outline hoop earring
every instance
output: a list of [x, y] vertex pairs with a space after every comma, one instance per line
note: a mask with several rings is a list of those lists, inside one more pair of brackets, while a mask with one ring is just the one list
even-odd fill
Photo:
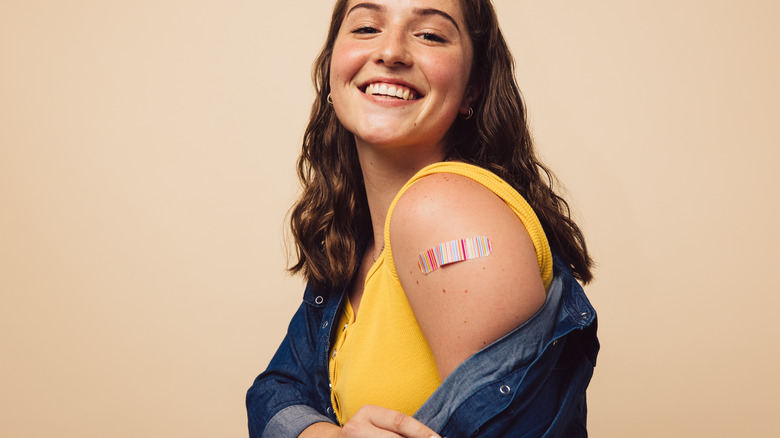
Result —
[[333, 106], [333, 102], [331, 96], [331, 94], [329, 93], [326, 99], [328, 104], [331, 106]]
[[464, 120], [468, 120], [473, 117], [474, 113], [474, 109], [472, 107], [468, 107], [468, 113], [464, 115], [462, 115], [462, 117]]

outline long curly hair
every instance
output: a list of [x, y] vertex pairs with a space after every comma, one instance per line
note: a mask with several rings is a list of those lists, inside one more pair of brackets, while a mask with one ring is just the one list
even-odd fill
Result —
[[[464, 16], [473, 47], [473, 61], [470, 85], [479, 91], [479, 97], [474, 104], [474, 117], [467, 120], [457, 119], [447, 134], [447, 158], [474, 164], [492, 171], [511, 185], [526, 199], [538, 216], [553, 250], [571, 266], [575, 277], [586, 284], [592, 279], [592, 260], [589, 256], [583, 234], [571, 217], [568, 203], [555, 192], [556, 180], [551, 171], [540, 162], [534, 150], [532, 138], [528, 128], [524, 103], [515, 79], [514, 61], [499, 26], [491, 0], [460, 0]], [[317, 95], [303, 139], [302, 152], [297, 164], [297, 171], [303, 190], [292, 210], [290, 224], [296, 247], [297, 262], [288, 269], [293, 273], [301, 273], [316, 286], [338, 285], [349, 280], [359, 264], [358, 255], [360, 247], [370, 241], [372, 235], [370, 215], [353, 135], [345, 129], [328, 103], [330, 67], [334, 44], [347, 11], [348, 0], [337, 0], [326, 41], [314, 64], [312, 77]]]

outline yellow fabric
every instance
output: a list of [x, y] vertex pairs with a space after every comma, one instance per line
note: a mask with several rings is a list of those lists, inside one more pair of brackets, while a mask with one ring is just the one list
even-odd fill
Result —
[[483, 185], [501, 197], [519, 217], [529, 234], [536, 250], [540, 274], [547, 290], [552, 280], [552, 256], [546, 236], [533, 210], [517, 191], [493, 173], [475, 166], [456, 162], [446, 162], [429, 165], [416, 174], [397, 194], [388, 212], [384, 230], [385, 248], [367, 274], [357, 319], [347, 298], [339, 316], [329, 366], [332, 389], [331, 398], [339, 423], [344, 424], [363, 404], [374, 404], [413, 415], [441, 382], [433, 356], [411, 309], [395, 269], [390, 242], [389, 227], [392, 212], [398, 200], [409, 187], [421, 178], [436, 173], [452, 173], [467, 177]]

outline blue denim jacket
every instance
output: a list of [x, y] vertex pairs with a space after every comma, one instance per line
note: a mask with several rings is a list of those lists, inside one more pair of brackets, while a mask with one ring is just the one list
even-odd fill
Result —
[[[569, 269], [558, 257], [554, 257], [554, 278], [543, 307], [527, 322], [466, 360], [457, 367], [413, 416], [441, 435], [449, 438], [472, 437], [587, 437], [585, 392], [592, 375], [599, 347], [596, 335], [596, 313]], [[258, 376], [248, 392], [246, 398], [250, 438], [296, 437], [310, 424], [323, 421], [337, 423], [331, 407], [328, 367], [331, 333], [346, 287], [320, 291], [307, 285], [302, 304], [291, 321], [287, 335], [266, 370]]]

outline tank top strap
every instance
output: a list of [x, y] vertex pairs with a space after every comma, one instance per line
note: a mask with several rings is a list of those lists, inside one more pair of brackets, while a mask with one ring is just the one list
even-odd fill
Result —
[[539, 270], [546, 291], [548, 289], [553, 277], [553, 262], [551, 250], [546, 235], [538, 218], [530, 205], [512, 186], [492, 172], [477, 166], [460, 162], [439, 162], [425, 167], [412, 177], [399, 191], [395, 197], [388, 211], [384, 228], [385, 256], [385, 262], [392, 275], [397, 278], [390, 242], [390, 223], [393, 210], [398, 201], [408, 188], [421, 179], [427, 176], [440, 173], [447, 173], [460, 175], [468, 178], [482, 185], [493, 192], [508, 204], [520, 219], [529, 235], [535, 248]]

